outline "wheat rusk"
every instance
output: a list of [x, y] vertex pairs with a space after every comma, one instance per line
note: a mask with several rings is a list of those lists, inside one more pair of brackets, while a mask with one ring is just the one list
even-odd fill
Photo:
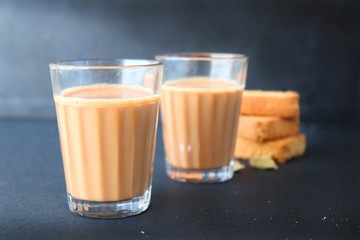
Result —
[[253, 116], [241, 115], [239, 119], [238, 132], [238, 136], [249, 140], [261, 142], [269, 140], [272, 140], [284, 137], [296, 135], [299, 133], [299, 118], [287, 119], [283, 119], [278, 117], [266, 116]]
[[239, 137], [237, 139], [235, 150], [235, 154], [234, 154], [236, 158], [249, 159], [255, 157], [262, 156], [266, 156], [271, 157], [279, 163], [284, 163], [290, 158], [302, 155], [305, 151], [306, 141], [305, 135], [299, 133], [298, 135], [265, 142], [257, 142], [249, 140]]
[[299, 93], [292, 91], [272, 91], [250, 90], [245, 90], [243, 93], [241, 108], [241, 115], [249, 115], [272, 116], [276, 116], [284, 118], [293, 118], [299, 116]]

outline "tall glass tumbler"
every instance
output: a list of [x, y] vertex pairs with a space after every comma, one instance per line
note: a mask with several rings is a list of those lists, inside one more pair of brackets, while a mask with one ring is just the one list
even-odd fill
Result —
[[95, 218], [120, 218], [138, 214], [146, 210], [150, 204], [152, 173], [157, 127], [159, 103], [160, 98], [159, 90], [162, 80], [163, 67], [160, 62], [149, 60], [127, 60], [115, 59], [113, 60], [82, 60], [54, 62], [50, 64], [51, 79], [56, 109], [69, 207], [71, 211], [79, 215]]
[[225, 182], [233, 177], [232, 162], [236, 138], [242, 94], [245, 87], [248, 60], [246, 56], [238, 54], [214, 53], [175, 53], [156, 56], [156, 59], [164, 64], [164, 83], [161, 88], [161, 106], [163, 133], [166, 157], [166, 170], [169, 177], [174, 180], [183, 182], [204, 183]]

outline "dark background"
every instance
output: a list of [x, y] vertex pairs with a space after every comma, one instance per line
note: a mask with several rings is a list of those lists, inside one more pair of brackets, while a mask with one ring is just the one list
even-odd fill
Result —
[[[360, 1], [340, 0], [303, 0], [299, 1], [253, 0], [127, 0], [120, 1], [68, 0], [60, 1], [0, 0], [0, 239], [253, 239], [359, 239], [360, 233], [360, 60]], [[247, 85], [249, 89], [295, 90], [301, 93], [302, 132], [307, 135], [307, 149], [305, 155], [279, 167], [279, 171], [258, 171], [250, 168], [246, 162], [246, 169], [234, 175], [234, 179], [224, 184], [206, 185], [181, 184], [168, 179], [165, 173], [163, 142], [160, 123], [156, 148], [151, 206], [147, 212], [136, 217], [110, 221], [92, 220], [71, 215], [66, 204], [65, 185], [48, 65], [50, 61], [80, 58], [153, 58], [155, 54], [178, 51], [205, 51], [242, 53], [248, 55], [250, 59]]]
[[302, 120], [306, 123], [349, 124], [356, 124], [360, 122], [360, 2], [347, 0], [305, 0], [299, 1], [277, 0], [216, 0], [133, 0], [113, 1], [77, 0], [51, 1], [1, 0], [0, 8], [0, 115], [4, 117], [47, 117], [54, 118], [55, 114], [52, 96], [48, 66], [49, 62], [56, 60], [82, 58], [153, 58], [156, 53], [183, 51], [205, 51], [242, 53], [248, 55], [250, 59], [247, 88], [252, 89], [295, 90], [301, 93]]

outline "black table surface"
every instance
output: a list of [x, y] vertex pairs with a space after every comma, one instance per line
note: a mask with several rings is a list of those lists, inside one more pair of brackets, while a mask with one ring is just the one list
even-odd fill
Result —
[[305, 155], [280, 166], [279, 171], [263, 171], [247, 168], [234, 176], [232, 180], [225, 183], [209, 185], [196, 185], [174, 182], [166, 176], [164, 168], [164, 153], [160, 127], [159, 129], [154, 168], [153, 186], [151, 204], [148, 210], [140, 215], [124, 219], [110, 220], [91, 219], [74, 215], [68, 209], [56, 120], [0, 120], [0, 239], [193, 239], [360, 239], [360, 129], [342, 127], [307, 125], [302, 127], [308, 139], [308, 147]]

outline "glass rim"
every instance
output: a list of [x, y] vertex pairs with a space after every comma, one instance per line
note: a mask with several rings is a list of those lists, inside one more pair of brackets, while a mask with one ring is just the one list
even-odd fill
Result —
[[[131, 59], [111, 58], [96, 58], [92, 59], [81, 59], [65, 60], [55, 61], [50, 63], [49, 65], [50, 69], [120, 69], [139, 68], [158, 67], [163, 65], [162, 63], [156, 60], [146, 59]], [[94, 64], [86, 65], [76, 64], [77, 62], [81, 63], [79, 62], [85, 63], [86, 61], [95, 62], [99, 62], [103, 61], [106, 62], [111, 62], [118, 63], [113, 65], [109, 64]], [[125, 61], [131, 61], [135, 63], [133, 64], [126, 65], [123, 63], [119, 63]], [[136, 65], [135, 62], [139, 62]]]
[[199, 61], [226, 60], [243, 60], [247, 61], [248, 57], [247, 56], [243, 54], [233, 53], [227, 53], [207, 52], [179, 52], [175, 53], [169, 53], [159, 54], [155, 56], [156, 60], [164, 59], [175, 60], [192, 60]]

